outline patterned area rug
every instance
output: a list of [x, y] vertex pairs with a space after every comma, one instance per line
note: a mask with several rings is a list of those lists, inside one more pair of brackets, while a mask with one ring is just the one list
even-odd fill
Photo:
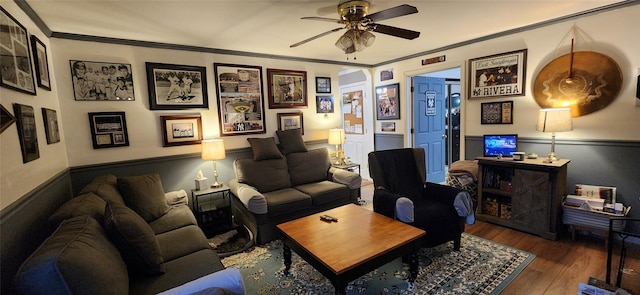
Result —
[[[477, 237], [463, 232], [461, 252], [452, 251], [452, 242], [434, 248], [422, 249], [420, 253], [420, 270], [415, 283], [411, 286], [406, 279], [408, 275], [408, 265], [403, 263], [399, 258], [349, 283], [346, 294], [498, 294], [535, 258], [533, 254]], [[334, 294], [334, 287], [326, 278], [293, 252], [292, 257], [292, 268], [289, 276], [283, 275], [284, 267], [282, 253], [282, 243], [278, 240], [263, 245], [254, 247], [250, 251], [241, 253], [222, 259], [223, 264], [227, 267], [237, 267], [243, 276], [248, 294]]]

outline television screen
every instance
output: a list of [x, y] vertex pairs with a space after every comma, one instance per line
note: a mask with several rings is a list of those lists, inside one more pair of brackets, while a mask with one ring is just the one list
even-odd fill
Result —
[[500, 155], [507, 157], [512, 157], [513, 153], [517, 151], [517, 135], [513, 134], [505, 134], [501, 135], [483, 135], [484, 149], [484, 157], [492, 157]]

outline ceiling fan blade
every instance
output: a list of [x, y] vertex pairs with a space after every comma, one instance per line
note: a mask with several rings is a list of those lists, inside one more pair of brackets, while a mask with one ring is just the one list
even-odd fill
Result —
[[404, 4], [399, 6], [398, 6], [367, 15], [366, 19], [367, 18], [374, 22], [378, 22], [379, 21], [397, 17], [412, 14], [418, 12], [417, 8], [410, 5]]
[[376, 32], [389, 35], [406, 39], [412, 40], [420, 36], [420, 32], [404, 29], [396, 27], [378, 24], [371, 24], [370, 26], [374, 27], [373, 31]]
[[340, 27], [317, 35], [304, 40], [299, 42], [292, 45], [290, 45], [290, 48], [296, 47], [303, 44], [316, 39], [324, 36], [338, 31], [344, 29], [344, 27]]
[[328, 22], [339, 23], [343, 23], [343, 21], [339, 19], [328, 18], [322, 17], [303, 17], [300, 19], [307, 20], [315, 20]]

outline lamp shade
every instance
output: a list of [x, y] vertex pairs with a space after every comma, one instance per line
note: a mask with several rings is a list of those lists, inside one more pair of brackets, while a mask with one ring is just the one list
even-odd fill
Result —
[[345, 140], [345, 133], [344, 129], [340, 129], [336, 128], [337, 129], [330, 129], [329, 132], [328, 144], [337, 145], [344, 144]]
[[222, 139], [210, 139], [206, 140], [202, 140], [201, 144], [202, 146], [202, 151], [201, 158], [204, 160], [218, 160], [225, 159], [226, 155], [224, 143]]
[[572, 131], [572, 123], [571, 108], [552, 108], [550, 109], [541, 109], [539, 114], [539, 118], [537, 126], [537, 131], [548, 132], [553, 132]]

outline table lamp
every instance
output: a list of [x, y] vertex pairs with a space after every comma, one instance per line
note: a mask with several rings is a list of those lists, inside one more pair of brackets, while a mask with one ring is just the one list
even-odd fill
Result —
[[558, 159], [555, 153], [555, 132], [571, 131], [572, 129], [571, 108], [551, 108], [549, 109], [540, 109], [539, 118], [537, 126], [537, 131], [548, 132], [552, 132], [552, 140], [551, 151], [548, 155], [546, 160], [542, 161], [545, 163], [551, 163], [558, 160]]
[[328, 143], [334, 145], [336, 145], [336, 162], [333, 164], [340, 165], [345, 164], [344, 160], [344, 156], [343, 152], [340, 148], [340, 145], [344, 144], [345, 140], [345, 133], [344, 129], [334, 128], [336, 129], [331, 129], [329, 130], [329, 134]]
[[226, 155], [224, 143], [222, 139], [210, 139], [206, 140], [202, 140], [201, 144], [202, 146], [202, 151], [201, 158], [204, 160], [213, 160], [214, 176], [214, 183], [210, 185], [213, 188], [218, 188], [223, 186], [224, 183], [218, 182], [218, 177], [216, 164], [216, 160], [225, 159]]

